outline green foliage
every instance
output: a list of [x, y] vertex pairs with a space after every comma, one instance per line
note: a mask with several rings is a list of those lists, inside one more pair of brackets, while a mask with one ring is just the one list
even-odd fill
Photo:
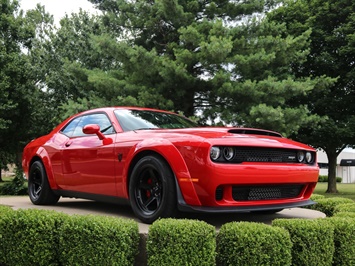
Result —
[[[310, 198], [312, 201], [317, 202], [318, 202], [319, 199], [323, 199], [326, 197], [324, 196], [319, 194], [315, 194], [313, 193]], [[302, 208], [309, 209], [315, 209], [316, 204], [314, 205], [305, 206]]]
[[10, 208], [6, 206], [0, 206], [0, 264], [4, 264], [8, 266], [15, 265], [127, 265], [133, 265], [135, 257], [138, 252], [138, 247], [139, 239], [137, 223], [129, 220], [125, 220], [108, 217], [84, 216], [70, 216], [57, 212], [31, 209], [14, 211]]
[[217, 237], [217, 257], [218, 265], [291, 265], [291, 253], [292, 243], [289, 235], [287, 231], [281, 228], [273, 227], [263, 224], [244, 222], [231, 222], [233, 223], [224, 224], [220, 229], [220, 231]]
[[310, 265], [308, 266], [317, 265], [332, 265], [334, 250], [334, 226], [324, 219], [311, 220], [299, 219], [277, 219], [272, 222], [272, 225], [284, 228], [289, 232], [291, 240], [293, 244], [292, 251], [292, 265]]
[[355, 202], [352, 200], [347, 198], [335, 197], [333, 198], [329, 198], [319, 199], [317, 200], [317, 204], [313, 206], [313, 209], [317, 210], [326, 214], [326, 216], [330, 217], [333, 216], [336, 211], [337, 206], [342, 204], [351, 203], [353, 204]]
[[334, 212], [333, 216], [334, 215], [339, 212], [354, 212], [355, 214], [355, 202], [351, 202], [353, 203], [348, 203], [336, 205], [334, 208]]
[[59, 243], [60, 265], [133, 265], [135, 257], [138, 253], [138, 245], [139, 241], [138, 224], [131, 220], [99, 216], [71, 216], [64, 220], [59, 229]]
[[[318, 179], [318, 182], [328, 182], [328, 176], [326, 175], [320, 175]], [[340, 177], [336, 177], [336, 181], [337, 183], [341, 183], [342, 182], [342, 178]]]
[[2, 212], [0, 219], [0, 234], [1, 238], [0, 245], [0, 262], [4, 263], [8, 266], [17, 265], [59, 265], [57, 253], [58, 249], [58, 234], [57, 227], [65, 217], [65, 215], [50, 211], [37, 210], [33, 209], [21, 210], [9, 212]]
[[316, 201], [320, 199], [324, 199], [325, 197], [325, 196], [317, 194], [315, 194], [313, 193], [310, 198], [311, 200]]
[[352, 218], [345, 218], [333, 217], [326, 220], [333, 224], [335, 229], [334, 232], [334, 237], [335, 251], [334, 256], [333, 265], [354, 265], [355, 261], [355, 216]]
[[301, 0], [297, 1], [287, 0], [278, 8], [267, 14], [268, 19], [283, 24], [287, 29], [285, 33], [290, 36], [297, 36], [311, 29], [309, 53], [305, 61], [295, 62], [291, 67], [294, 74], [300, 78], [307, 78], [311, 73], [319, 82], [309, 94], [303, 96], [299, 95], [293, 98], [293, 102], [299, 102], [308, 106], [310, 114], [321, 117], [316, 126], [307, 126], [301, 125], [298, 135], [294, 134], [295, 138], [314, 147], [321, 148], [327, 153], [329, 165], [328, 193], [337, 193], [336, 174], [336, 158], [344, 148], [355, 144], [355, 107], [354, 103], [355, 85], [353, 81], [355, 77], [353, 62], [355, 57], [354, 40], [354, 18], [355, 2], [350, 0]]
[[12, 182], [7, 182], [2, 186], [0, 188], [0, 195], [27, 195], [27, 183], [25, 180], [22, 169], [16, 167], [15, 177], [10, 181]]
[[148, 265], [215, 265], [215, 254], [216, 244], [214, 227], [202, 221], [188, 220], [162, 219], [155, 222], [150, 226], [147, 242], [147, 247]]
[[0, 217], [6, 212], [12, 212], [13, 210], [11, 207], [7, 206], [0, 205]]
[[333, 216], [333, 217], [344, 218], [355, 218], [355, 212], [344, 212], [340, 211], [342, 212], [336, 212]]
[[[8, 0], [0, 0], [0, 7], [1, 12], [0, 21], [0, 66], [0, 128], [0, 144], [2, 153], [16, 155], [20, 152], [25, 144], [36, 134], [33, 129], [38, 117], [38, 112], [44, 104], [40, 104], [44, 98], [44, 93], [36, 84], [38, 81], [36, 73], [36, 65], [31, 64], [30, 51], [35, 43], [36, 35], [40, 22], [45, 21], [45, 15], [38, 10], [32, 12], [31, 17], [19, 10], [19, 5], [18, 1]], [[42, 18], [35, 20], [35, 14]], [[39, 129], [36, 129], [37, 135]]]
[[[295, 37], [283, 35], [286, 29], [283, 25], [258, 20], [258, 15], [275, 6], [277, 1], [254, 1], [246, 3], [233, 1], [216, 1], [212, 3], [197, 1], [163, 1], [148, 3], [144, 0], [111, 2], [104, 0], [92, 0], [96, 7], [105, 13], [93, 19], [81, 14], [63, 19], [57, 35], [52, 39], [60, 58], [68, 58], [68, 62], [61, 60], [60, 64], [69, 65], [74, 61], [73, 68], [60, 67], [51, 74], [53, 81], [49, 85], [57, 95], [69, 96], [68, 100], [84, 99], [96, 103], [95, 96], [103, 99], [106, 105], [136, 105], [181, 111], [187, 116], [193, 116], [198, 110], [202, 115], [202, 122], [219, 117], [222, 122], [233, 124], [264, 127], [282, 132], [287, 135], [297, 131], [301, 125], [316, 125], [318, 117], [310, 114], [307, 106], [292, 100], [295, 95], [306, 95], [311, 92], [317, 82], [310, 79], [298, 79], [289, 73], [289, 66], [296, 61], [304, 61], [307, 56], [310, 30]], [[62, 100], [63, 108], [68, 110], [68, 103]], [[64, 86], [69, 94], [60, 93]], [[91, 57], [102, 60], [88, 61]], [[64, 75], [54, 74], [65, 70]], [[80, 108], [88, 108], [85, 102]], [[86, 48], [86, 52], [82, 52], [82, 46]], [[73, 40], [74, 46], [67, 40]]]

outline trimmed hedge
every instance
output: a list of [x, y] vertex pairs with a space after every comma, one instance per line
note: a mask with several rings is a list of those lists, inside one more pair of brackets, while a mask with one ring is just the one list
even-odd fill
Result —
[[138, 253], [139, 233], [138, 224], [130, 220], [111, 217], [87, 215], [85, 216], [71, 216], [64, 220], [59, 229], [59, 243], [60, 261], [61, 265], [133, 265], [135, 257]]
[[14, 265], [15, 266], [20, 265], [24, 266], [29, 265], [58, 265], [57, 252], [58, 232], [57, 227], [63, 220], [64, 214], [59, 213], [52, 211], [44, 211], [33, 209], [28, 210], [8, 211], [2, 212], [0, 222], [0, 262], [10, 266]]
[[45, 265], [134, 265], [135, 256], [138, 254], [139, 238], [138, 224], [131, 220], [100, 216], [71, 216], [53, 211], [30, 209], [26, 210], [10, 211], [5, 207], [0, 207], [0, 265], [4, 264], [8, 266]]
[[312, 194], [310, 198], [311, 200], [316, 201], [320, 199], [324, 199], [326, 197], [324, 195], [316, 194]]
[[334, 217], [326, 219], [334, 225], [334, 237], [335, 251], [334, 256], [333, 265], [355, 265], [355, 219], [347, 218], [343, 218]]
[[[319, 175], [318, 182], [328, 182], [328, 176], [326, 175]], [[336, 177], [336, 181], [337, 183], [341, 183], [342, 182], [342, 178], [340, 177]]]
[[312, 206], [312, 209], [317, 210], [326, 214], [326, 216], [330, 217], [333, 216], [336, 211], [335, 207], [336, 208], [339, 205], [349, 203], [354, 203], [354, 201], [350, 199], [346, 198], [336, 197], [332, 197], [334, 198], [326, 198], [317, 200], [317, 204]]
[[292, 258], [291, 253], [292, 244], [289, 233], [283, 229], [259, 223], [243, 222], [230, 222], [232, 223], [223, 224], [217, 237], [217, 257], [218, 265], [271, 265], [291, 265]]
[[293, 244], [292, 251], [292, 265], [308, 266], [319, 265], [325, 266], [332, 265], [334, 250], [334, 226], [325, 219], [308, 220], [302, 219], [277, 219], [272, 222], [272, 225], [284, 228], [290, 233], [291, 240]]
[[216, 231], [214, 227], [202, 221], [182, 219], [173, 219], [169, 218], [155, 221], [150, 227], [149, 230], [146, 249], [147, 251], [148, 265], [160, 265], [158, 266], [167, 265], [189, 265], [193, 266], [198, 265], [215, 265], [216, 235]]
[[11, 207], [2, 205], [0, 205], [0, 218], [2, 214], [6, 212], [13, 212], [14, 211]]
[[355, 218], [355, 212], [337, 212], [332, 216], [334, 217], [336, 217], [349, 218], [347, 217], [351, 218]]
[[[214, 227], [202, 221], [183, 219], [162, 219], [157, 221], [150, 226], [146, 248], [148, 259], [148, 265], [307, 265], [355, 265], [355, 212], [348, 212], [353, 210], [354, 202], [344, 204], [344, 200], [330, 198], [323, 202], [320, 206], [335, 217], [314, 220], [302, 219], [278, 219], [273, 221], [272, 226], [260, 223], [244, 222], [233, 222], [222, 225], [218, 236]], [[87, 216], [71, 216], [53, 211], [31, 209], [14, 211], [9, 206], [0, 206], [0, 264], [5, 266], [20, 265], [131, 265], [145, 262], [138, 259], [138, 251], [139, 241], [138, 224], [134, 221], [112, 217], [85, 215]]]
[[334, 208], [334, 215], [339, 212], [354, 212], [355, 214], [355, 202], [351, 203], [348, 203], [336, 205]]

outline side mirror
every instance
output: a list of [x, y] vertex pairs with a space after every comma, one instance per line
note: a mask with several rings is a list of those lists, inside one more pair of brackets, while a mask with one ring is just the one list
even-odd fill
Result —
[[106, 145], [112, 144], [113, 142], [114, 141], [110, 138], [105, 137], [105, 136], [100, 130], [100, 126], [96, 124], [89, 124], [83, 127], [83, 133], [86, 134], [96, 134], [100, 140], [103, 140], [103, 144]]

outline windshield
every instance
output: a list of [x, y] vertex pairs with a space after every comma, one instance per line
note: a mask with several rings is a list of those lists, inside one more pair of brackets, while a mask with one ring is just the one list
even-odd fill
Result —
[[198, 125], [188, 119], [178, 115], [174, 114], [149, 110], [115, 110], [115, 114], [117, 119], [118, 120], [123, 131], [141, 130], [148, 129], [169, 129], [186, 128], [197, 127]]

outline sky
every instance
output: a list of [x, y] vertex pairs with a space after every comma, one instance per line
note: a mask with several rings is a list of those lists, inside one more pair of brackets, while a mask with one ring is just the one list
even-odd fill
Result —
[[30, 9], [34, 9], [38, 3], [45, 6], [45, 10], [49, 13], [54, 16], [54, 20], [57, 25], [60, 19], [64, 17], [66, 13], [69, 15], [72, 13], [78, 13], [80, 8], [84, 10], [89, 12], [96, 13], [96, 12], [93, 6], [89, 1], [85, 0], [19, 0], [21, 9], [26, 10]]

